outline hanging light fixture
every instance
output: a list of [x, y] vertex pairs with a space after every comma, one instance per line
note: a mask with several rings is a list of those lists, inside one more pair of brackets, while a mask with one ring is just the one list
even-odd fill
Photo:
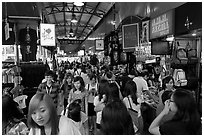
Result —
[[78, 22], [75, 14], [73, 12], [71, 22], [73, 23], [77, 23]]
[[74, 5], [77, 6], [83, 6], [84, 4], [84, 2], [74, 2]]

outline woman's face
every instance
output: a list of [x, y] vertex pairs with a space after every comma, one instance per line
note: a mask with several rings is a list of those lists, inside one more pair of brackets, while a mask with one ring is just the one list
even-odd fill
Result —
[[91, 79], [91, 84], [95, 84], [96, 83], [96, 79], [94, 78]]
[[166, 84], [166, 89], [171, 90], [173, 89], [173, 80], [172, 79], [167, 83]]
[[77, 90], [80, 90], [78, 89], [82, 86], [81, 85], [80, 81], [76, 81], [75, 83], [74, 81], [74, 85]]
[[49, 124], [50, 118], [50, 111], [44, 102], [45, 101], [41, 101], [39, 104], [39, 105], [35, 111], [34, 110], [32, 114], [31, 115], [31, 116], [34, 121], [35, 122], [40, 126], [44, 126], [48, 124]]
[[71, 83], [72, 80], [71, 77], [68, 77], [67, 80], [68, 83]]
[[173, 96], [173, 94], [170, 99], [169, 106], [170, 111], [175, 112], [177, 111], [177, 107], [174, 101]]

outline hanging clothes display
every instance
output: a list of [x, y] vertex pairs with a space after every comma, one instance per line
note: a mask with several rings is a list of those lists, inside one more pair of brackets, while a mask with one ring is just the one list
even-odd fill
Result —
[[26, 26], [26, 28], [21, 29], [19, 33], [20, 50], [22, 55], [22, 61], [28, 62], [29, 61], [36, 61], [37, 45], [37, 34], [36, 30], [33, 29], [28, 26]]

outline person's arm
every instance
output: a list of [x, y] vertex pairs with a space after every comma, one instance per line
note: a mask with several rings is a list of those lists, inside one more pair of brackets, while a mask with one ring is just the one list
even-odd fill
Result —
[[150, 92], [149, 90], [145, 90], [144, 92], [146, 92], [149, 96], [149, 97], [153, 99], [154, 102], [158, 104], [159, 103]]
[[162, 112], [154, 119], [149, 128], [149, 132], [152, 134], [156, 135], [160, 135], [160, 133], [159, 129], [160, 123], [163, 117], [169, 113], [169, 100], [166, 100], [165, 102], [165, 106]]
[[37, 89], [37, 92], [35, 93], [38, 93], [42, 91], [42, 84], [40, 84]]
[[68, 104], [70, 104], [72, 99], [73, 88], [72, 90], [71, 88], [68, 99]]

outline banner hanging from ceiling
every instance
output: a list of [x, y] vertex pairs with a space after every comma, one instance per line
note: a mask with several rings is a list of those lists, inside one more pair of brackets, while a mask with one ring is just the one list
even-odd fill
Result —
[[56, 45], [55, 40], [55, 24], [45, 24], [41, 23], [40, 26], [40, 42], [41, 46], [54, 46]]

